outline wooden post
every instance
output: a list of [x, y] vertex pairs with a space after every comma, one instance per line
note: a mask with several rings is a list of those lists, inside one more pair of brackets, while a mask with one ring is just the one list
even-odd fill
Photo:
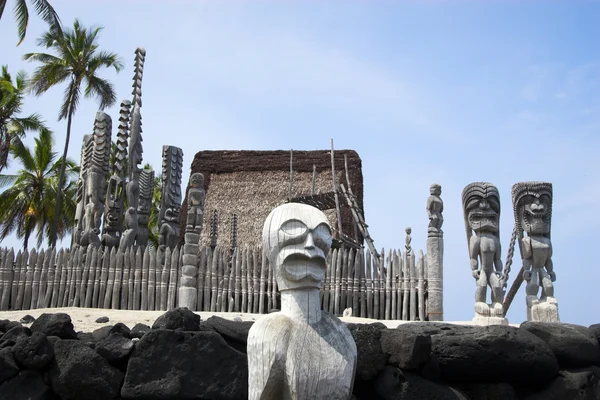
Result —
[[205, 275], [206, 267], [205, 269], [206, 257], [207, 252], [206, 247], [201, 247], [199, 251], [198, 277], [197, 280], [197, 304], [196, 311], [203, 311], [204, 284]]
[[128, 291], [127, 310], [134, 310], [134, 290], [135, 278], [138, 268], [136, 264], [136, 247], [132, 246], [129, 253], [129, 273], [127, 285], [128, 287]]
[[360, 275], [361, 271], [360, 264], [360, 254], [358, 250], [354, 252], [353, 275], [354, 273], [353, 280], [352, 307], [353, 311], [353, 316], [360, 316], [360, 303], [359, 299], [360, 293]]
[[[261, 251], [261, 268], [260, 277], [259, 300], [259, 313], [261, 314], [265, 313], [264, 303], [265, 297], [266, 270], [266, 266], [267, 267], [265, 254]], [[260, 251], [260, 248], [257, 248], [256, 251]]]
[[124, 250], [123, 257], [123, 273], [121, 287], [121, 294], [120, 309], [127, 310], [128, 303], [129, 299], [129, 278], [131, 271], [131, 259], [130, 255], [132, 251], [133, 247], [130, 247]]
[[258, 314], [259, 302], [259, 266], [257, 253], [255, 248], [252, 248], [253, 272], [253, 298], [254, 296], [253, 303], [253, 312]]
[[30, 251], [29, 263], [26, 274], [25, 289], [22, 309], [27, 310], [31, 309], [32, 299], [32, 285], [34, 277], [34, 271], [36, 263], [38, 258], [38, 254], [35, 248]]
[[149, 265], [148, 270], [148, 285], [147, 292], [148, 302], [147, 309], [153, 312], [156, 308], [156, 297], [157, 289], [156, 291], [157, 283], [156, 277], [157, 269], [157, 251], [153, 248], [149, 250], [148, 261]]
[[418, 315], [420, 321], [425, 321], [425, 304], [424, 281], [424, 255], [421, 249], [419, 259], [417, 265], [417, 274], [418, 282], [417, 280], [418, 303]]
[[322, 310], [327, 311], [329, 310], [329, 300], [330, 286], [332, 266], [331, 259], [332, 261], [332, 252], [330, 251], [327, 256], [327, 260], [326, 263], [327, 267], [325, 271], [324, 278], [322, 294], [322, 300], [321, 302], [322, 306]]
[[403, 299], [402, 312], [402, 320], [409, 320], [409, 304], [408, 306], [409, 298], [409, 281], [410, 283], [409, 268], [410, 263], [409, 256], [409, 252], [405, 251], [403, 254], [403, 274], [402, 295]]
[[268, 257], [264, 248], [262, 250], [264, 259], [267, 259], [268, 272], [267, 281], [267, 312], [268, 314], [272, 308], [273, 310], [273, 291], [272, 287], [273, 277], [273, 269], [271, 265], [268, 261]]
[[348, 284], [347, 279], [348, 271], [347, 273], [348, 265], [348, 249], [342, 247], [339, 252], [338, 258], [341, 258], [341, 276], [340, 299], [340, 303], [339, 310], [338, 314], [342, 314], [344, 310], [347, 306], [346, 305]]
[[89, 272], [87, 281], [87, 285], [85, 293], [84, 303], [84, 307], [90, 308], [92, 303], [92, 297], [94, 288], [96, 267], [98, 259], [98, 246], [93, 246], [91, 261], [89, 267]]
[[391, 274], [392, 278], [391, 293], [391, 320], [397, 320], [397, 279], [398, 275], [397, 254], [395, 249], [391, 255]]
[[366, 252], [365, 257], [366, 255], [366, 281], [367, 289], [366, 287], [367, 295], [367, 317], [371, 319], [375, 318], [374, 313], [374, 300], [376, 296], [374, 295], [375, 287], [372, 277], [375, 275], [375, 271], [372, 270], [371, 256], [371, 252]]
[[135, 267], [133, 277], [134, 277], [133, 282], [132, 306], [131, 309], [134, 310], [140, 310], [140, 301], [142, 282], [143, 258], [142, 250], [142, 246], [138, 246], [135, 255]]
[[392, 254], [390, 249], [388, 253], [387, 261], [385, 261], [385, 253], [383, 250], [381, 254], [383, 259], [381, 265], [386, 265], [385, 290], [386, 297], [385, 304], [385, 319], [390, 321], [391, 317], [391, 311], [392, 289], [391, 285], [392, 273]]
[[235, 264], [238, 253], [237, 252], [237, 246], [236, 249], [233, 251], [231, 260], [228, 262], [229, 270], [229, 279], [227, 289], [227, 300], [228, 304], [227, 308], [227, 312], [233, 312], [235, 303], [234, 304], [235, 281]]
[[104, 300], [106, 293], [109, 270], [110, 270], [110, 258], [111, 248], [107, 246], [103, 248], [102, 257], [102, 264], [100, 277], [99, 284], [99, 289], [98, 294], [94, 298], [95, 307], [99, 308], [103, 308]]
[[6, 257], [0, 265], [2, 270], [1, 284], [2, 288], [1, 291], [0, 310], [8, 310], [9, 306], [10, 296], [12, 288], [13, 273], [14, 255], [14, 249], [12, 248], [6, 253]]
[[368, 294], [367, 289], [366, 270], [363, 250], [361, 249], [359, 252], [360, 283], [360, 317], [365, 318], [367, 317], [367, 300]]
[[247, 247], [244, 247], [242, 255], [241, 272], [241, 293], [242, 297], [241, 302], [241, 312], [246, 314], [247, 310], [247, 255], [247, 251], [248, 251]]
[[98, 247], [97, 250], [97, 258], [95, 266], [94, 278], [92, 295], [91, 302], [91, 308], [97, 308], [98, 304], [98, 297], [100, 289], [101, 274], [103, 269], [104, 259], [109, 257], [104, 257], [105, 249]]
[[217, 246], [213, 251], [212, 263], [211, 268], [211, 279], [210, 286], [211, 290], [210, 309], [211, 312], [216, 312], [217, 299], [218, 279], [218, 273], [219, 249]]
[[69, 256], [69, 258], [73, 260], [71, 263], [71, 277], [68, 290], [67, 297], [67, 307], [73, 306], [76, 288], [76, 279], [77, 273], [80, 268], [81, 260], [81, 248], [77, 245], [74, 250], [69, 254], [65, 252], [65, 257]]
[[338, 192], [337, 185], [337, 181], [335, 173], [334, 149], [333, 139], [331, 139], [331, 155], [332, 177], [334, 195], [336, 210], [337, 223], [339, 232], [338, 237], [341, 238], [342, 236], [342, 229], [341, 214], [339, 202]]
[[27, 269], [28, 261], [30, 257], [30, 252], [24, 251], [22, 256], [21, 265], [19, 276], [19, 281], [17, 291], [17, 300], [15, 310], [22, 310], [23, 308], [25, 290], [26, 274]]
[[415, 257], [414, 252], [411, 252], [409, 259], [410, 259], [410, 264], [409, 268], [410, 272], [410, 320], [415, 321], [417, 317], [417, 307], [416, 284], [416, 276]]
[[167, 311], [168, 295], [168, 285], [170, 273], [172, 252], [170, 248], [166, 246], [165, 255], [165, 262], [162, 269], [160, 288], [161, 288], [160, 293], [161, 291], [160, 298], [160, 311]]
[[203, 311], [210, 311], [211, 300], [211, 296], [212, 290], [211, 291], [212, 277], [212, 265], [214, 254], [214, 248], [211, 247], [207, 249], [206, 276], [204, 282], [204, 297], [203, 304], [204, 302]]
[[290, 201], [293, 197], [293, 181], [294, 177], [293, 164], [293, 150], [290, 150], [290, 180], [289, 195], [289, 199]]
[[150, 250], [148, 245], [144, 250], [143, 257], [142, 267], [141, 296], [141, 305], [140, 310], [148, 310], [148, 280], [149, 276], [150, 254]]
[[120, 247], [116, 252], [115, 273], [112, 295], [111, 302], [111, 309], [119, 309], [121, 289], [123, 273], [123, 265], [125, 256], [123, 252]]
[[[43, 303], [45, 299], [46, 289], [48, 285], [48, 270], [51, 256], [50, 258], [51, 249], [48, 249], [45, 255], [40, 273], [39, 280], [38, 288], [37, 303], [35, 304], [35, 308], [45, 308]], [[57, 288], [54, 290], [58, 290], [58, 286]]]
[[116, 261], [117, 254], [116, 247], [112, 247], [110, 251], [109, 260], [109, 265], [108, 276], [104, 295], [102, 304], [104, 309], [109, 309], [111, 304], [111, 299], [115, 281]]
[[225, 296], [226, 296], [225, 285], [225, 281], [227, 273], [226, 266], [227, 262], [226, 257], [226, 251], [222, 249], [219, 255], [218, 276], [217, 312], [224, 312], [224, 306], [226, 301]]
[[39, 288], [41, 272], [43, 268], [43, 264], [45, 256], [45, 250], [41, 249], [37, 256], [37, 260], [36, 264], [34, 268], [32, 286], [31, 309], [34, 309], [38, 308], [38, 304]]
[[13, 276], [12, 283], [10, 291], [10, 309], [15, 310], [16, 308], [18, 293], [19, 284], [23, 254], [20, 249], [16, 257]]
[[316, 166], [314, 163], [313, 165], [312, 183], [311, 188], [311, 195], [313, 195], [315, 194], [315, 190], [316, 172]]
[[167, 306], [167, 310], [171, 310], [175, 308], [176, 302], [177, 285], [180, 255], [180, 250], [178, 246], [175, 246], [171, 256], [171, 265], [169, 277], [168, 291]]
[[341, 261], [342, 257], [340, 253], [340, 249], [334, 249], [333, 252], [332, 262], [335, 269], [335, 278], [334, 295], [332, 305], [333, 303], [333, 309], [332, 314], [339, 315], [340, 305], [340, 293], [341, 271]]

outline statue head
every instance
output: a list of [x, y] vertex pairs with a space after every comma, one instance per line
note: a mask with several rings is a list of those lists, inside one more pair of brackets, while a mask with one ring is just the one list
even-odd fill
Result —
[[204, 177], [202, 173], [193, 173], [190, 178], [190, 186], [196, 188], [202, 188], [204, 184]]
[[435, 183], [430, 186], [430, 193], [431, 195], [440, 196], [441, 194], [441, 185]]
[[520, 182], [512, 186], [512, 197], [515, 216], [515, 224], [520, 231], [539, 235], [550, 236], [552, 208], [552, 184], [548, 182]]
[[278, 286], [281, 291], [293, 289], [308, 288], [321, 288], [327, 264], [326, 259], [332, 243], [332, 233], [327, 218], [323, 212], [314, 207], [299, 203], [287, 203], [272, 210], [265, 221], [263, 229], [263, 245], [265, 253], [274, 268]]
[[490, 183], [486, 182], [474, 182], [465, 187], [462, 194], [462, 201], [466, 228], [474, 231], [480, 233], [484, 232], [498, 234], [499, 229], [500, 201], [498, 189]]

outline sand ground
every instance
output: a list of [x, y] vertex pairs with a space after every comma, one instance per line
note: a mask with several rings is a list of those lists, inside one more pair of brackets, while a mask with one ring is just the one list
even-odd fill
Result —
[[[66, 313], [70, 315], [74, 326], [75, 331], [91, 332], [103, 326], [110, 325], [121, 322], [131, 328], [138, 323], [142, 323], [151, 326], [158, 317], [166, 312], [164, 311], [139, 311], [107, 309], [87, 308], [70, 307], [66, 308], [52, 308], [12, 311], [0, 311], [0, 319], [7, 319], [13, 321], [18, 321], [27, 314], [37, 318], [44, 313]], [[239, 313], [229, 313], [195, 312], [200, 315], [203, 321], [214, 315], [227, 319], [232, 320], [238, 317], [244, 321], [253, 321], [261, 317], [263, 314]], [[394, 328], [401, 324], [411, 323], [407, 321], [389, 320], [378, 320], [365, 318], [351, 317], [342, 317], [341, 320], [348, 323], [369, 323], [380, 322], [384, 324], [389, 328]], [[96, 319], [105, 316], [109, 318], [109, 322], [105, 323], [95, 323]], [[453, 324], [468, 325], [471, 321], [460, 321], [458, 322], [447, 322]]]

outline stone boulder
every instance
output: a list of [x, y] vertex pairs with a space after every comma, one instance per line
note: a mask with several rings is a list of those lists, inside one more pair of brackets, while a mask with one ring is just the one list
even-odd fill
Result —
[[63, 400], [100, 400], [113, 399], [118, 396], [123, 379], [123, 373], [109, 365], [108, 361], [87, 346], [76, 340], [61, 340], [51, 339], [55, 356], [50, 366], [49, 373], [53, 390]]
[[5, 333], [0, 339], [0, 348], [10, 347], [14, 346], [19, 338], [24, 336], [27, 337], [31, 336], [32, 333], [30, 329], [19, 324], [19, 325], [15, 326]]
[[248, 333], [253, 323], [252, 321], [233, 321], [218, 317], [219, 316], [212, 316], [200, 324], [201, 328], [209, 327], [221, 335], [230, 346], [245, 354], [247, 353], [247, 343]]
[[524, 400], [596, 400], [600, 399], [600, 368], [593, 366], [588, 368], [583, 369], [563, 370], [559, 374], [550, 385], [540, 392], [520, 397]]
[[248, 374], [247, 359], [246, 355], [231, 348], [219, 334], [210, 331], [190, 332], [171, 330], [153, 330], [140, 339], [129, 358], [125, 380], [121, 393], [123, 399], [195, 399], [247, 399]]
[[487, 326], [467, 326], [439, 323], [418, 322], [404, 325], [400, 329], [411, 331], [413, 335], [422, 334], [431, 336], [432, 359], [422, 367], [422, 373], [428, 377], [426, 371], [435, 371], [440, 374], [431, 378], [453, 383], [489, 383], [504, 382], [512, 384], [541, 385], [550, 381], [557, 375], [559, 368], [556, 358], [546, 343], [531, 333], [515, 327], [497, 325]]
[[98, 342], [105, 339], [105, 338], [109, 336], [113, 327], [113, 325], [108, 325], [100, 328], [96, 329], [92, 332], [93, 340], [94, 342]]
[[387, 329], [382, 331], [381, 338], [381, 344], [383, 352], [389, 355], [389, 364], [404, 370], [417, 370], [431, 359], [431, 336], [426, 334], [414, 332], [413, 330], [406, 328], [408, 324], [398, 325], [397, 329]]
[[381, 340], [382, 332], [387, 329], [385, 325], [379, 322], [370, 324], [348, 324], [347, 326], [354, 339], [357, 350], [357, 355], [356, 378], [362, 380], [371, 380], [386, 366], [389, 356], [382, 351]]
[[12, 348], [13, 355], [18, 364], [24, 368], [22, 369], [42, 369], [49, 365], [54, 356], [53, 349], [48, 340], [46, 335], [40, 332], [33, 332], [31, 336], [22, 336], [17, 339], [16, 343]]
[[18, 326], [22, 326], [22, 324], [18, 322], [14, 321], [6, 320], [7, 319], [3, 320], [0, 320], [0, 331], [1, 333], [5, 333], [12, 329], [13, 328]]
[[140, 339], [144, 334], [151, 330], [151, 328], [147, 325], [141, 323], [137, 323], [131, 330], [131, 337], [134, 338]]
[[176, 308], [169, 311], [157, 318], [152, 327], [153, 330], [158, 329], [163, 329], [183, 331], [198, 331], [200, 323], [200, 316], [186, 308]]
[[430, 381], [416, 374], [406, 371], [402, 371], [394, 366], [386, 366], [380, 373], [376, 379], [375, 384], [375, 391], [381, 400], [428, 400], [432, 399], [441, 400], [471, 400], [457, 390], [442, 384]]
[[65, 313], [56, 313], [52, 314], [44, 313], [37, 318], [33, 323], [30, 328], [32, 332], [41, 332], [49, 336], [56, 336], [62, 339], [77, 339], [77, 335], [74, 329], [70, 316]]
[[0, 400], [55, 400], [56, 398], [50, 387], [45, 384], [43, 380], [40, 372], [27, 370], [19, 372], [20, 373], [0, 386]]
[[134, 347], [134, 342], [131, 340], [117, 333], [111, 333], [108, 337], [101, 341], [96, 343], [95, 350], [98, 354], [107, 360], [111, 365], [124, 371], [127, 364], [128, 358]]
[[589, 329], [583, 326], [571, 324], [555, 323], [526, 322], [521, 325], [520, 329], [528, 331], [541, 339], [548, 345], [555, 355], [562, 369], [577, 368], [587, 367], [591, 365], [596, 365], [600, 366], [600, 346], [593, 332]]
[[1, 383], [14, 376], [20, 371], [16, 363], [13, 355], [10, 348], [4, 348], [0, 350], [0, 383]]
[[131, 339], [131, 332], [130, 328], [126, 325], [120, 322], [118, 323], [117, 323], [110, 329], [109, 334], [116, 333], [127, 339]]
[[595, 336], [598, 342], [600, 343], [600, 323], [598, 324], [594, 324], [589, 327], [589, 329]]

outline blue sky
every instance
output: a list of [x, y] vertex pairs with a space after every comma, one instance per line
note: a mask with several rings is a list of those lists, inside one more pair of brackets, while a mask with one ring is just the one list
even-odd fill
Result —
[[[513, 225], [510, 192], [513, 182], [543, 179], [554, 183], [554, 210], [552, 232], [557, 297], [562, 321], [589, 325], [600, 321], [595, 295], [600, 279], [597, 242], [600, 214], [600, 1], [273, 1], [128, 1], [54, 0], [55, 7], [66, 25], [77, 17], [86, 25], [104, 25], [100, 40], [102, 48], [120, 53], [127, 67], [120, 75], [107, 71], [101, 74], [115, 83], [119, 99], [130, 99], [133, 52], [141, 44], [147, 51], [143, 88], [143, 116], [144, 160], [159, 169], [163, 143], [184, 148], [184, 172], [188, 172], [195, 152], [210, 149], [327, 149], [331, 137], [338, 149], [356, 149], [363, 162], [366, 219], [377, 247], [400, 248], [404, 246], [404, 226], [413, 227], [413, 248], [424, 250], [428, 220], [424, 209], [430, 183], [441, 183], [445, 205], [444, 303], [446, 320], [470, 320], [473, 316], [475, 281], [471, 278], [460, 197], [463, 187], [474, 181], [490, 181], [499, 188], [502, 202], [501, 233], [504, 261]], [[0, 64], [8, 64], [11, 71], [35, 67], [20, 60], [23, 53], [37, 50], [34, 39], [45, 29], [43, 23], [33, 16], [25, 42], [19, 48], [13, 18], [8, 7], [0, 24]], [[27, 98], [25, 113], [36, 111], [42, 114], [56, 133], [57, 145], [64, 142], [65, 121], [56, 121], [63, 88], [56, 88], [40, 98]], [[82, 135], [91, 131], [97, 103], [85, 101], [74, 118], [70, 155], [78, 159]], [[509, 310], [508, 319], [515, 324], [526, 319], [523, 287]], [[108, 110], [116, 127], [117, 107]], [[19, 246], [19, 242], [9, 238], [1, 244]], [[513, 266], [512, 281], [520, 265]]]

